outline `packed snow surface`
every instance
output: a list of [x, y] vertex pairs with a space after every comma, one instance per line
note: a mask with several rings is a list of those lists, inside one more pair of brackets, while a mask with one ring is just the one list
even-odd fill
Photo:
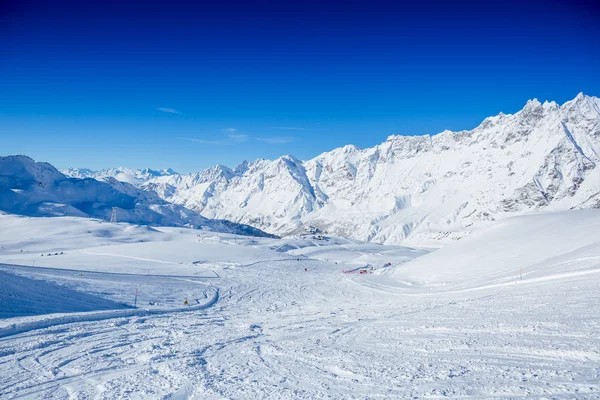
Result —
[[41, 280], [34, 280], [9, 273], [0, 270], [0, 307], [0, 319], [8, 318], [17, 316], [53, 313], [60, 313], [102, 310], [117, 309], [127, 307], [125, 305], [60, 286], [54, 285]]
[[584, 210], [523, 216], [497, 221], [463, 239], [434, 252], [398, 246], [386, 246], [323, 235], [300, 234], [284, 239], [256, 238], [187, 229], [114, 224], [83, 218], [34, 218], [0, 215], [0, 398], [265, 399], [529, 398], [566, 399], [594, 399], [600, 397], [600, 249], [600, 211]]

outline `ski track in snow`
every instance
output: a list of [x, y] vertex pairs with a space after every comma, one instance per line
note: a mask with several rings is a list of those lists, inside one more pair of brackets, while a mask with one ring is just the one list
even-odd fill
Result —
[[[477, 280], [421, 284], [392, 277], [406, 270], [416, 275], [419, 270], [403, 264], [395, 269], [365, 276], [340, 274], [345, 265], [300, 257], [301, 249], [296, 249], [292, 259], [282, 259], [282, 253], [273, 250], [272, 260], [216, 264], [217, 277], [185, 275], [191, 269], [164, 263], [162, 276], [92, 272], [57, 268], [3, 267], [4, 272], [105, 296], [114, 301], [131, 302], [130, 286], [140, 287], [139, 308], [88, 313], [66, 314], [9, 319], [27, 329], [0, 338], [0, 398], [161, 399], [390, 399], [405, 398], [600, 399], [600, 316], [597, 306], [600, 300], [598, 256], [591, 244], [565, 260], [557, 256], [545, 269], [534, 269], [540, 262], [534, 259], [521, 282], [508, 267], [476, 274]], [[380, 257], [371, 244], [341, 248], [360, 257]], [[181, 299], [192, 294], [200, 301], [189, 307], [182, 306]], [[190, 241], [190, 245], [209, 251], [210, 245]], [[129, 252], [130, 262], [150, 262]], [[589, 212], [569, 221], [591, 221]], [[511, 255], [511, 242], [503, 242], [502, 251]], [[164, 261], [169, 258], [168, 245], [157, 242], [153, 247], [165, 246]], [[436, 252], [416, 260], [436, 260]], [[405, 262], [406, 254], [398, 251], [397, 262]], [[164, 298], [160, 305], [152, 306], [147, 302]], [[98, 263], [116, 258], [98, 256]], [[73, 259], [54, 259], [72, 265]], [[593, 233], [598, 224], [586, 227]], [[547, 228], [539, 234], [553, 234]], [[94, 314], [107, 317], [94, 320]]]
[[[511, 287], [504, 292], [479, 293], [457, 298], [455, 293], [420, 297], [378, 294], [377, 302], [371, 289], [360, 284], [361, 277], [346, 277], [329, 271], [324, 263], [314, 261], [301, 263], [321, 272], [306, 273], [294, 261], [257, 263], [252, 269], [236, 269], [236, 280], [219, 283], [223, 292], [219, 301], [210, 309], [168, 314], [131, 316], [99, 321], [86, 321], [30, 331], [3, 339], [0, 346], [0, 366], [11, 375], [2, 374], [0, 392], [8, 398], [53, 396], [66, 398], [75, 394], [80, 398], [159, 398], [170, 394], [203, 398], [378, 398], [423, 397], [579, 398], [599, 396], [600, 340], [591, 334], [600, 328], [594, 308], [587, 302], [580, 302], [574, 292], [597, 293], [597, 284], [579, 279], [576, 287], [539, 286], [537, 282], [527, 283], [535, 291], [518, 290], [525, 285]], [[557, 295], [564, 300], [561, 305], [552, 301]], [[493, 316], [488, 312], [492, 308], [498, 311]], [[600, 300], [596, 293], [590, 300]]]

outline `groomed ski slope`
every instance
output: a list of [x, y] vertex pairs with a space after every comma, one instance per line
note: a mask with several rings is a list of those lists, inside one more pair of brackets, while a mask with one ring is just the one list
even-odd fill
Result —
[[[97, 320], [93, 316], [106, 311], [27, 315], [0, 320], [0, 328], [26, 326], [32, 328], [0, 337], [0, 398], [271, 399], [493, 398], [590, 399], [600, 398], [600, 310], [600, 212], [592, 210], [536, 215], [503, 220], [452, 245], [430, 253], [399, 247], [392, 248], [333, 238], [322, 241], [307, 239], [256, 239], [206, 233], [178, 228], [148, 230], [124, 224], [113, 225], [77, 219], [23, 219], [17, 224], [14, 216], [0, 216], [1, 224], [12, 224], [12, 234], [2, 236], [1, 273], [20, 279], [39, 279], [59, 291], [65, 288], [89, 294], [91, 306], [98, 298], [130, 307], [136, 287], [139, 291], [137, 314], [125, 315], [131, 308], [113, 310], [115, 316]], [[354, 268], [373, 264], [376, 273], [366, 275], [342, 274], [340, 270]], [[52, 248], [64, 255], [41, 257]], [[63, 319], [65, 315], [78, 316], [76, 322]], [[68, 233], [78, 226], [84, 234]], [[382, 268], [383, 258], [393, 266]]]
[[598, 223], [600, 216], [600, 210], [581, 210], [580, 211], [562, 212], [529, 215], [501, 220], [451, 245], [425, 255], [389, 272], [394, 281], [407, 283], [422, 290], [446, 291], [465, 289], [480, 289], [490, 286], [500, 286], [513, 285], [522, 277], [525, 283], [529, 283], [580, 276], [600, 282], [600, 277], [593, 276], [600, 273], [600, 231]]

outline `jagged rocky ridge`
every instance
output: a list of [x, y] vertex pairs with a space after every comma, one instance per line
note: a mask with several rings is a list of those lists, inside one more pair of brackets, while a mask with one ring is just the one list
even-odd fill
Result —
[[144, 189], [156, 193], [163, 199], [196, 211], [209, 218], [223, 218], [257, 227], [268, 232], [284, 235], [311, 225], [337, 235], [376, 242], [427, 245], [433, 240], [459, 238], [469, 232], [475, 225], [517, 213], [576, 208], [600, 208], [600, 102], [598, 98], [579, 94], [576, 98], [560, 106], [554, 102], [529, 101], [522, 110], [512, 115], [501, 114], [487, 118], [475, 129], [456, 132], [447, 131], [431, 136], [391, 136], [383, 143], [372, 148], [360, 149], [350, 145], [327, 152], [305, 162], [287, 155], [273, 161], [261, 160], [251, 163], [244, 162], [234, 169], [218, 165], [196, 174], [152, 177], [139, 186]]

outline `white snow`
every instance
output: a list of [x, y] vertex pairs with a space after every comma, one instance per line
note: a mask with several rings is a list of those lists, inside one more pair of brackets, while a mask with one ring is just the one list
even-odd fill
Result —
[[93, 178], [101, 180], [105, 180], [107, 178], [114, 178], [121, 182], [128, 183], [134, 185], [140, 184], [154, 177], [174, 175], [178, 173], [171, 169], [153, 170], [148, 168], [142, 169], [133, 169], [120, 167], [118, 168], [107, 169], [95, 171], [85, 168], [70, 168], [60, 171], [65, 175], [74, 178]]
[[512, 283], [522, 275], [528, 282], [538, 278], [547, 279], [556, 275], [562, 277], [567, 273], [600, 273], [600, 210], [580, 210], [574, 211], [522, 216], [502, 220], [473, 234], [451, 246], [446, 247], [403, 265], [395, 270], [393, 276], [404, 281], [408, 280], [426, 287], [430, 285], [449, 285], [453, 287], [480, 287], [484, 285]]
[[600, 207], [600, 177], [597, 166], [600, 162], [600, 98], [580, 95], [560, 106], [553, 102], [528, 101], [522, 111], [487, 118], [475, 129], [456, 132], [445, 131], [435, 135], [413, 136], [391, 136], [383, 143], [372, 148], [360, 149], [350, 145], [327, 152], [307, 161], [301, 161], [291, 156], [283, 156], [274, 161], [264, 160], [241, 164], [233, 170], [219, 165], [195, 174], [152, 177], [140, 184], [141, 188], [154, 192], [167, 201], [182, 205], [209, 218], [220, 218], [250, 225], [280, 235], [295, 233], [305, 225], [315, 225], [334, 235], [379, 243], [438, 247], [465, 236], [477, 227], [508, 216], [536, 211]]
[[108, 177], [101, 181], [89, 178], [68, 178], [51, 165], [44, 162], [37, 162], [26, 156], [14, 156], [0, 157], [0, 211], [21, 215], [50, 217], [65, 216], [88, 217], [108, 220], [116, 212], [117, 220], [148, 225], [175, 226], [186, 226], [221, 232], [241, 233], [250, 235], [267, 236], [264, 232], [248, 226], [219, 220], [210, 220], [182, 206], [166, 202], [155, 193], [142, 190], [130, 184]]
[[[600, 296], [600, 212], [594, 209], [522, 216], [498, 221], [434, 252], [397, 246], [386, 246], [329, 236], [303, 235], [285, 239], [255, 238], [182, 228], [142, 227], [123, 223], [111, 224], [84, 218], [34, 218], [0, 215], [0, 370], [0, 398], [5, 398], [270, 399], [525, 398], [600, 398], [600, 312], [597, 306]], [[348, 275], [340, 271], [371, 264], [374, 274]], [[137, 308], [131, 308], [138, 289]]]
[[[115, 309], [124, 308], [124, 305], [105, 299], [59, 286], [53, 285], [43, 281], [30, 279], [2, 271], [0, 271], [0, 313], [1, 319], [27, 315], [34, 315], [52, 313], [88, 311], [107, 309]], [[9, 265], [9, 271], [13, 271]]]

